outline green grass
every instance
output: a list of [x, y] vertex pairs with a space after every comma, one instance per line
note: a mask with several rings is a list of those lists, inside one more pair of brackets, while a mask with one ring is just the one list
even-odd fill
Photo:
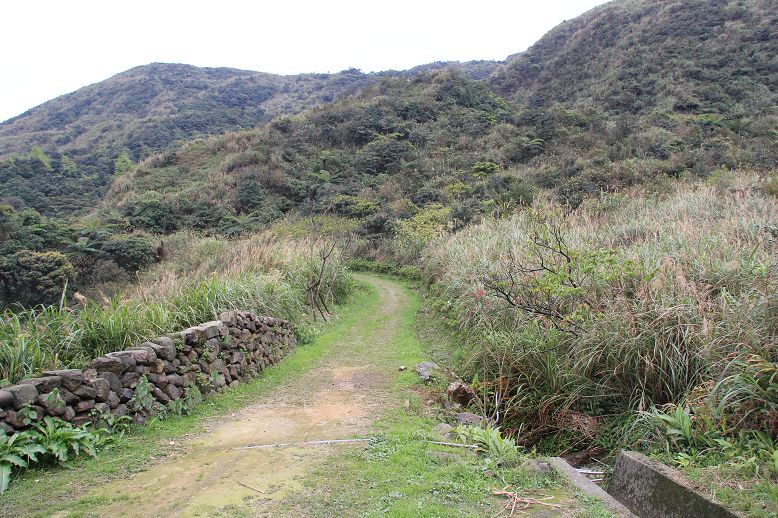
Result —
[[411, 302], [402, 311], [400, 329], [391, 343], [386, 344], [387, 354], [375, 359], [382, 368], [396, 370], [398, 365], [406, 365], [408, 370], [395, 374], [394, 389], [397, 405], [374, 422], [374, 432], [367, 447], [341, 456], [332, 456], [317, 470], [304, 479], [305, 491], [281, 501], [272, 509], [273, 514], [294, 516], [302, 512], [307, 516], [388, 516], [392, 517], [491, 516], [502, 507], [501, 501], [490, 493], [510, 483], [531, 496], [549, 495], [564, 500], [569, 509], [579, 509], [580, 505], [569, 496], [569, 492], [555, 477], [530, 473], [519, 467], [501, 468], [468, 450], [431, 444], [429, 440], [442, 440], [433, 429], [446, 415], [425, 405], [424, 394], [446, 391], [443, 385], [429, 387], [421, 385], [412, 366], [428, 357], [428, 343], [419, 339], [419, 328], [426, 328], [426, 324], [418, 320], [422, 303], [408, 283], [402, 283]]
[[323, 327], [321, 333], [310, 344], [298, 347], [295, 353], [276, 366], [265, 371], [260, 378], [221, 393], [205, 401], [192, 415], [152, 421], [145, 427], [135, 429], [129, 434], [118, 439], [110, 450], [101, 452], [96, 458], [81, 458], [72, 463], [69, 468], [57, 467], [27, 471], [15, 479], [7, 493], [0, 497], [0, 516], [29, 516], [62, 508], [76, 513], [90, 509], [101, 502], [89, 497], [80, 499], [74, 509], [68, 500], [74, 496], [109, 480], [128, 476], [143, 469], [156, 459], [166, 456], [177, 447], [170, 444], [185, 434], [196, 433], [203, 429], [203, 424], [207, 419], [226, 414], [249, 404], [258, 397], [266, 394], [281, 383], [313, 368], [332, 344], [376, 309], [379, 300], [377, 292], [373, 288], [365, 287], [355, 294], [350, 301], [339, 309], [340, 319]]

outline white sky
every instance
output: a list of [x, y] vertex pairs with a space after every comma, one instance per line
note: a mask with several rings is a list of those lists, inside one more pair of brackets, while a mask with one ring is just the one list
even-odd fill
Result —
[[104, 79], [132, 67], [153, 62], [173, 62], [212, 67], [222, 66], [284, 74], [307, 72], [334, 72], [354, 66], [364, 72], [406, 68], [434, 61], [486, 59], [501, 59], [527, 48], [552, 27], [605, 1], [601, 0], [545, 0], [541, 1], [451, 0], [314, 1], [308, 0], [278, 0], [270, 2], [225, 0], [206, 2], [195, 0], [1, 0], [0, 13], [0, 122], [47, 100]]

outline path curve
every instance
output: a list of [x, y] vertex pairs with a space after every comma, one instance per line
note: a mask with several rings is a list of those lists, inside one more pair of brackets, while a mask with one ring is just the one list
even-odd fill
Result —
[[392, 373], [377, 367], [374, 360], [386, 354], [386, 345], [391, 344], [401, 327], [402, 309], [408, 304], [408, 295], [397, 283], [372, 276], [360, 276], [378, 291], [378, 302], [367, 318], [346, 331], [341, 339], [334, 343], [312, 369], [294, 379], [286, 380], [256, 402], [227, 417], [208, 422], [205, 432], [183, 444], [183, 453], [172, 460], [164, 461], [128, 479], [113, 482], [90, 495], [107, 501], [107, 505], [95, 510], [96, 516], [205, 516], [229, 511], [230, 507], [242, 507], [251, 499], [252, 516], [265, 516], [264, 507], [301, 488], [303, 477], [327, 457], [354, 446], [349, 444], [307, 445], [273, 448], [246, 448], [251, 446], [351, 438], [366, 435], [375, 418], [394, 401], [391, 392]]

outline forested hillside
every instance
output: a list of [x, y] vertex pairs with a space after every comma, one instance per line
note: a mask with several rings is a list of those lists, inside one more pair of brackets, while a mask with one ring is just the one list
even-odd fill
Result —
[[719, 170], [749, 169], [766, 172], [776, 167], [778, 156], [778, 120], [774, 29], [778, 21], [766, 2], [662, 2], [614, 2], [556, 28], [528, 51], [513, 58], [483, 82], [450, 70], [432, 71], [407, 80], [388, 76], [348, 98], [293, 117], [280, 117], [269, 125], [189, 144], [146, 160], [135, 172], [117, 181], [104, 206], [113, 217], [134, 229], [163, 233], [187, 227], [229, 235], [275, 219], [288, 212], [331, 213], [359, 220], [359, 231], [370, 240], [424, 227], [456, 229], [487, 214], [504, 213], [530, 202], [537, 189], [551, 190], [560, 201], [574, 207], [590, 196], [643, 184], [660, 191], [669, 180], [685, 177], [706, 177]]
[[136, 161], [174, 144], [194, 137], [217, 134], [242, 128], [251, 128], [278, 115], [296, 113], [320, 104], [325, 104], [352, 93], [384, 76], [410, 77], [423, 71], [450, 67], [482, 79], [495, 69], [497, 62], [483, 61], [464, 63], [433, 63], [410, 70], [366, 74], [354, 69], [332, 74], [304, 74], [287, 76], [224, 68], [201, 68], [188, 65], [156, 63], [131, 69], [106, 80], [52, 100], [0, 124], [0, 198], [19, 207], [31, 207], [49, 215], [64, 215], [81, 211], [93, 205], [113, 176], [122, 173], [128, 160]]

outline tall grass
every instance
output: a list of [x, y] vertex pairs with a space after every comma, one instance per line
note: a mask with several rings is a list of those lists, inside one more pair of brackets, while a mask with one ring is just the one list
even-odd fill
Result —
[[[240, 241], [226, 241], [179, 234], [168, 241], [171, 257], [141, 277], [136, 285], [127, 287], [124, 292], [107, 300], [90, 299], [85, 305], [71, 308], [45, 307], [0, 316], [0, 382], [13, 382], [47, 368], [83, 366], [93, 358], [110, 351], [119, 350], [170, 332], [211, 320], [222, 311], [238, 309], [276, 316], [303, 326], [310, 309], [306, 305], [306, 282], [318, 265], [314, 252], [317, 245], [314, 241], [277, 241], [267, 234]], [[331, 303], [344, 298], [350, 288], [340, 257], [334, 257], [327, 268], [323, 296]]]
[[[465, 367], [501, 398], [505, 419], [534, 425], [537, 436], [553, 431], [571, 431], [580, 435], [582, 423], [590, 427], [603, 418], [616, 415], [633, 415], [656, 406], [702, 400], [722, 402], [721, 418], [773, 434], [778, 432], [778, 402], [774, 388], [778, 381], [763, 373], [776, 372], [778, 332], [778, 202], [760, 192], [748, 176], [725, 185], [683, 184], [664, 195], [637, 193], [603, 196], [566, 215], [549, 203], [504, 220], [488, 221], [430, 244], [423, 259], [425, 270], [459, 324], [466, 346]], [[744, 365], [751, 365], [760, 358], [760, 375], [748, 375]], [[755, 405], [759, 406], [759, 420], [742, 417]], [[556, 231], [565, 254], [553, 254]]]

